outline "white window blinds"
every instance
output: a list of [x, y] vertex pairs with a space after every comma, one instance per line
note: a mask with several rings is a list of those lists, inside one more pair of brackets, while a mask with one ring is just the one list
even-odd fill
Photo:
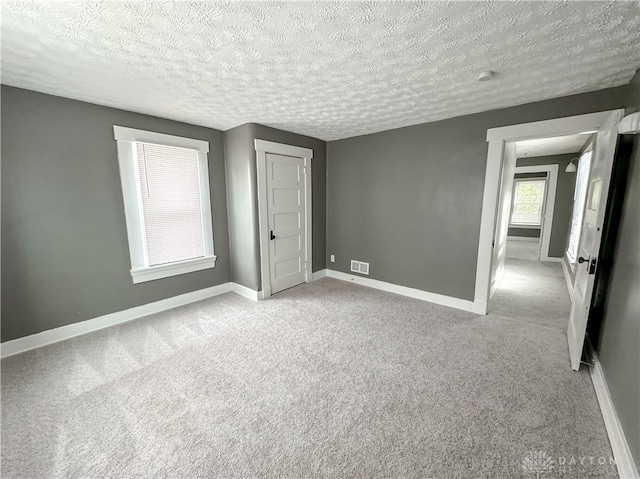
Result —
[[151, 266], [197, 258], [201, 258], [205, 255], [198, 161], [198, 150], [179, 148], [149, 143], [137, 142], [136, 148], [142, 209], [148, 261]]
[[512, 225], [521, 225], [540, 226], [542, 222], [542, 218], [545, 194], [546, 180], [518, 180], [515, 180], [515, 190], [511, 222]]

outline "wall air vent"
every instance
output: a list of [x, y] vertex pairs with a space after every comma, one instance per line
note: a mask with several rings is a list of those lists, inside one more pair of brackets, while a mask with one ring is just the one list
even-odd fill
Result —
[[367, 263], [355, 260], [351, 260], [351, 271], [354, 272], [366, 275], [370, 274], [369, 273], [369, 263]]

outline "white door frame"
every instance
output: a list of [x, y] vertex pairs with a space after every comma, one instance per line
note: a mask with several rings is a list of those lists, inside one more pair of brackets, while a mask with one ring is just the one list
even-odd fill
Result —
[[312, 199], [311, 190], [312, 186], [311, 175], [311, 161], [313, 157], [313, 150], [259, 139], [255, 139], [257, 174], [258, 216], [259, 222], [260, 256], [262, 291], [262, 297], [267, 298], [271, 296], [270, 268], [269, 257], [269, 232], [267, 202], [267, 185], [266, 154], [270, 153], [300, 158], [304, 159], [305, 187], [305, 234], [306, 238], [305, 251], [305, 261], [306, 265], [305, 282], [308, 283], [312, 281]]
[[547, 173], [547, 187], [545, 192], [544, 209], [544, 218], [541, 230], [540, 243], [540, 253], [539, 260], [544, 261], [561, 262], [562, 258], [549, 257], [550, 240], [552, 228], [557, 182], [559, 167], [557, 164], [540, 165], [519, 167], [515, 167], [515, 173]]
[[567, 117], [489, 129], [486, 136], [488, 148], [479, 239], [473, 311], [480, 314], [487, 314], [491, 281], [491, 268], [493, 253], [494, 230], [497, 216], [497, 209], [500, 192], [500, 178], [503, 164], [503, 154], [506, 143], [520, 140], [568, 135], [590, 132], [597, 132], [612, 112], [621, 110], [611, 110], [602, 112]]

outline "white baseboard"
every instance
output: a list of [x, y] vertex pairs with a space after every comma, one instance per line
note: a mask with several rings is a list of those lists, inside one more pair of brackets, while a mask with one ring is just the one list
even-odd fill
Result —
[[313, 273], [312, 278], [313, 281], [323, 278], [327, 276], [327, 269], [323, 269]]
[[235, 291], [236, 284], [228, 282], [219, 285], [191, 292], [117, 312], [111, 313], [100, 317], [79, 322], [9, 341], [3, 342], [0, 346], [0, 357], [4, 358], [10, 356], [75, 337], [157, 313], [229, 292]]
[[[0, 345], [0, 357], [7, 357], [58, 342], [157, 313], [229, 292], [233, 292], [253, 300], [263, 300], [263, 292], [253, 290], [237, 283], [228, 282], [216, 286], [180, 295], [91, 319], [45, 331], [28, 336], [5, 342]], [[343, 273], [327, 269], [318, 271], [313, 274], [313, 281], [327, 276], [348, 281], [353, 281], [359, 284], [386, 291], [472, 312], [473, 302], [458, 299], [371, 279], [356, 277]]]
[[263, 291], [256, 291], [244, 286], [237, 283], [231, 283], [231, 291], [236, 293], [249, 299], [256, 301], [263, 299]]
[[518, 241], [535, 242], [539, 243], [540, 242], [540, 238], [532, 237], [527, 237], [511, 236], [507, 236], [507, 241]]
[[562, 262], [562, 258], [552, 257], [548, 257], [548, 256], [546, 257], [542, 257], [541, 256], [540, 261], [547, 262], [558, 262], [558, 263]]
[[487, 315], [488, 313], [488, 301], [486, 300], [475, 299], [473, 303], [472, 312], [476, 313], [480, 315]]
[[594, 364], [590, 369], [591, 377], [599, 404], [603, 417], [620, 478], [623, 479], [640, 479], [640, 475], [635, 463], [623, 430], [610, 395], [602, 367], [596, 354], [589, 342], [587, 342]]
[[353, 282], [360, 285], [393, 293], [425, 301], [471, 312], [474, 312], [474, 303], [470, 301], [429, 292], [373, 279], [353, 275], [333, 270], [327, 269], [326, 274], [327, 277]]

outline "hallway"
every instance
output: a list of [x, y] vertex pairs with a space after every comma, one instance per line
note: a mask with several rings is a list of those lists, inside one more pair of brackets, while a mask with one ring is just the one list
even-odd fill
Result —
[[567, 328], [571, 304], [561, 264], [549, 262], [532, 261], [513, 258], [506, 258], [505, 274], [489, 304], [489, 313], [510, 318], [515, 320], [558, 329], [564, 332]]

